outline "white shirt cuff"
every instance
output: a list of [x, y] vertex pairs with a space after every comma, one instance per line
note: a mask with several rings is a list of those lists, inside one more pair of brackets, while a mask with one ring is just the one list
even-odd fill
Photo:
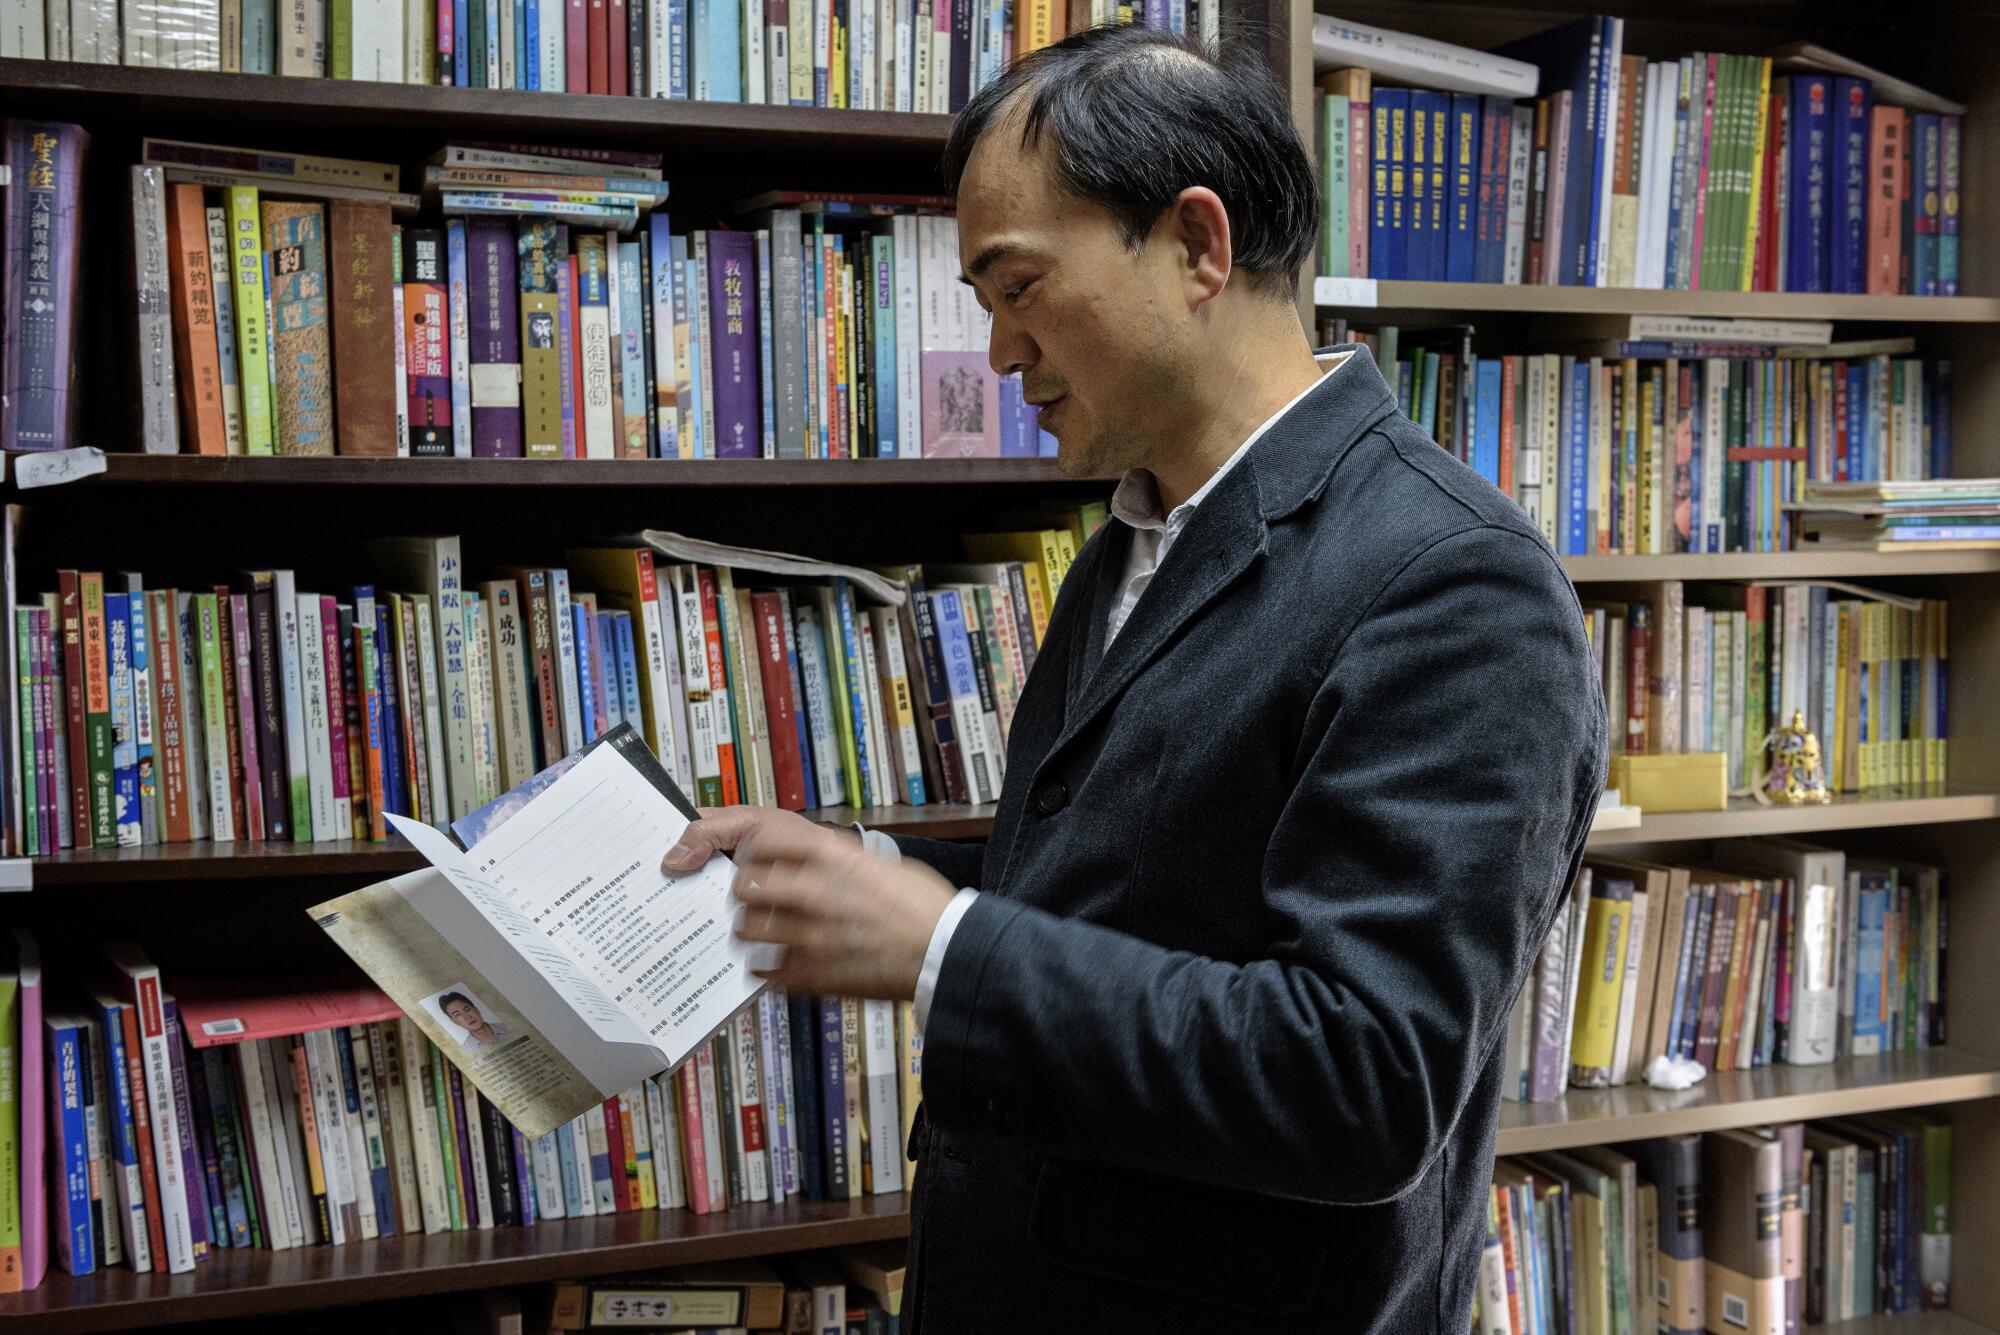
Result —
[[970, 887], [960, 889], [948, 903], [936, 924], [923, 961], [914, 994], [913, 1015], [919, 1032], [927, 1028], [927, 1016], [952, 935], [980, 892]]

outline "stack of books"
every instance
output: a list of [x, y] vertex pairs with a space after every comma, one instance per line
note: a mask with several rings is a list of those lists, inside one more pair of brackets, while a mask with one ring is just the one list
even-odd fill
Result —
[[1590, 16], [1490, 53], [1323, 16], [1313, 22], [1319, 149], [1325, 209], [1320, 271], [1328, 276], [1734, 291], [1957, 294], [1961, 270], [1959, 211], [1964, 107], [1808, 44], [1796, 43], [1763, 57], [1701, 51], [1669, 62], [1625, 54], [1625, 19]]
[[1792, 506], [1802, 548], [1817, 550], [1858, 550], [1882, 552], [1921, 550], [1970, 550], [2000, 547], [2000, 479], [1936, 477], [1926, 480], [1869, 481], [1855, 480], [1808, 481]]
[[893, 1335], [899, 1328], [906, 1268], [905, 1243], [897, 1241], [761, 1261], [736, 1262], [635, 1275], [556, 1283], [515, 1303], [515, 1310], [549, 1311], [551, 1335], [643, 1321], [666, 1321], [674, 1329], [693, 1328], [694, 1321], [706, 1321], [706, 1328], [756, 1332], [853, 1332], [857, 1335]]
[[51, 1256], [72, 1275], [120, 1265], [139, 1271], [188, 1272], [226, 1247], [270, 1250], [649, 1210], [717, 1211], [748, 1203], [903, 1192], [914, 1167], [903, 1154], [919, 1088], [921, 1039], [906, 1004], [765, 993], [681, 1066], [624, 1093], [542, 1138], [524, 1138], [386, 996], [366, 985], [268, 993], [251, 986], [163, 978], [138, 944], [104, 945], [104, 966], [45, 988], [33, 938], [17, 930], [0, 971], [0, 1122], [11, 1150], [0, 1158], [0, 1216], [17, 1227], [0, 1233], [0, 1291], [36, 1286]]
[[[943, 197], [771, 192], [738, 202], [739, 229], [672, 232], [659, 154], [490, 143], [448, 144], [424, 168], [421, 194], [403, 194], [396, 165], [148, 139], [131, 174], [131, 235], [141, 290], [134, 354], [138, 446], [151, 453], [570, 458], [1036, 457], [1055, 453], [1016, 377], [995, 375], [985, 353], [990, 317], [958, 279], [956, 229]], [[75, 346], [80, 267], [113, 238], [71, 227], [52, 234], [54, 309], [11, 287], [5, 321], [31, 395], [0, 427], [10, 448], [61, 448], [79, 442], [61, 349]], [[8, 162], [26, 175], [43, 144], [81, 145], [80, 129], [13, 123]], [[8, 192], [8, 236], [43, 226], [33, 192]], [[51, 167], [58, 219], [80, 209], [81, 171]], [[17, 353], [14, 330], [48, 337]]]
[[1371, 347], [1406, 416], [1519, 504], [1559, 552], [1568, 555], [1783, 551], [1803, 546], [1794, 509], [1806, 490], [1823, 482], [1946, 478], [1951, 468], [1952, 363], [1918, 357], [1909, 337], [1833, 343], [1828, 322], [1633, 316], [1626, 338], [1566, 346], [1562, 351], [1494, 356], [1476, 353], [1470, 324], [1350, 332], [1344, 319], [1327, 319], [1319, 332], [1328, 345], [1354, 338]]
[[1072, 30], [1103, 23], [1135, 23], [1214, 40], [1219, 36], [1220, 0], [1077, 0], [1033, 0], [1019, 7], [991, 0], [707, 0], [616, 0], [591, 5], [530, 0], [331, 0], [281, 5], [272, 0], [94, 0], [30, 0], [12, 7], [0, 41], [0, 57], [365, 81], [945, 114], [955, 112], [1015, 57], [1051, 44]]
[[[257, 570], [196, 590], [152, 587], [136, 572], [59, 571], [55, 590], [15, 611], [12, 646], [20, 684], [6, 702], [14, 716], [8, 844], [23, 853], [194, 841], [384, 839], [390, 812], [442, 825], [461, 819], [628, 719], [686, 792], [703, 805], [756, 804], [791, 808], [997, 801], [1008, 729], [1068, 563], [1104, 507], [1051, 514], [1054, 527], [965, 536], [968, 561], [773, 579], [729, 564], [735, 556], [654, 534], [664, 547], [574, 549], [566, 566], [504, 566], [470, 581], [457, 537], [380, 539], [371, 548], [383, 584], [354, 583], [335, 595], [300, 590], [291, 570]], [[702, 550], [703, 562], [665, 555], [666, 551]]]
[[1778, 1331], [1869, 1315], [1946, 1309], [1950, 1299], [1952, 1128], [1942, 1116], [1921, 1111], [1686, 1135], [1503, 1159], [1496, 1163], [1474, 1322], [1480, 1335], [1556, 1335], [1568, 1331]]
[[1587, 586], [1584, 599], [1587, 631], [1601, 674], [1614, 748], [1635, 753], [1722, 752], [1730, 788], [1754, 785], [1767, 734], [1801, 714], [1820, 742], [1828, 786], [1836, 792], [1936, 788], [1949, 776], [1947, 603], [1826, 582], [1716, 584], [1664, 581], [1638, 585]]
[[1567, 898], [1510, 1017], [1503, 1097], [1524, 1103], [1555, 1100], [1568, 1088], [1600, 1088], [1642, 1081], [1647, 1067], [1658, 1057], [1692, 1059], [1714, 1072], [1783, 1063], [1800, 1065], [1932, 1048], [1945, 1043], [1944, 980], [1948, 953], [1947, 900], [1942, 872], [1933, 866], [1868, 859], [1795, 841], [1774, 839], [1736, 843], [1715, 866], [1689, 867], [1592, 858]]

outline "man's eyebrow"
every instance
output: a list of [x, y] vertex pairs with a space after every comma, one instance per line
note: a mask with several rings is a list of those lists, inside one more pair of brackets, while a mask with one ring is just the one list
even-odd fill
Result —
[[960, 282], [969, 284], [975, 279], [981, 276], [995, 263], [1004, 258], [1021, 251], [1022, 247], [1012, 243], [1001, 242], [989, 246], [975, 257], [960, 276]]

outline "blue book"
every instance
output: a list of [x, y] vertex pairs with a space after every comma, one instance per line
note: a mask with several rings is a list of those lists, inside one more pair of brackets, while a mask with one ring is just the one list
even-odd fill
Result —
[[831, 710], [839, 706], [831, 698], [831, 679], [826, 658], [829, 648], [820, 625], [820, 613], [812, 598], [802, 598], [795, 610], [798, 672], [802, 688], [800, 716], [808, 729], [809, 745], [801, 757], [812, 756], [826, 783], [817, 789], [818, 803], [812, 801], [814, 781], [808, 778], [809, 805], [841, 805], [849, 799]]
[[1411, 95], [1408, 184], [1410, 226], [1406, 248], [1406, 277], [1415, 280], [1442, 280], [1445, 276], [1444, 232], [1450, 95], [1416, 89]]
[[1589, 408], [1591, 371], [1588, 361], [1583, 359], [1565, 359], [1567, 363], [1563, 392], [1562, 462], [1564, 555], [1589, 554], [1593, 535], [1588, 510]]
[[[121, 1225], [121, 1234], [130, 1238], [134, 1229], [140, 1237], [147, 1233], [131, 1092], [126, 1074], [128, 1066], [121, 1019], [126, 1004], [93, 986], [89, 988], [90, 1014], [95, 1021], [98, 1040], [104, 1044], [108, 1092], [99, 1099], [100, 1116], [104, 1123], [103, 1137], [123, 1184], [117, 1196], [130, 1216], [130, 1228]], [[114, 1184], [106, 1181], [102, 1189], [110, 1194]]]
[[[157, 842], [158, 806], [154, 762], [150, 632], [148, 624], [147, 598], [141, 591], [127, 593], [128, 651], [132, 682], [134, 764], [143, 842]], [[128, 586], [137, 586], [138, 576], [128, 576]]]
[[[758, 304], [760, 418], [761, 424], [761, 455], [766, 458], [777, 458], [774, 305], [771, 238], [768, 229], [756, 233], [756, 257]], [[893, 408], [894, 396], [892, 392], [881, 396], [889, 399]]]
[[1404, 416], [1414, 421], [1411, 405], [1414, 389], [1414, 371], [1412, 363], [1406, 360], [1399, 360], [1396, 365], [1396, 387], [1398, 411]]
[[138, 785], [135, 707], [130, 652], [130, 596], [126, 593], [105, 593], [104, 608], [108, 647], [108, 663], [111, 698], [114, 820], [119, 846], [138, 846], [142, 841], [142, 819]]
[[743, 99], [741, 21], [737, 5], [726, 0], [694, 0], [695, 30], [698, 40], [695, 58], [695, 98], [706, 101], [740, 103]]
[[1372, 151], [1370, 167], [1370, 276], [1379, 279], [1400, 279], [1405, 276], [1403, 230], [1406, 188], [1403, 178], [1405, 167], [1404, 137], [1407, 133], [1409, 91], [1383, 87], [1374, 91], [1371, 129]]
[[587, 609], [578, 601], [571, 601], [570, 616], [577, 668], [582, 734], [586, 742], [593, 740], [605, 730], [595, 711], [596, 651], [596, 638]]
[[1590, 192], [1588, 203], [1589, 227], [1584, 283], [1596, 286], [1604, 276], [1608, 255], [1609, 219], [1606, 212], [1615, 165], [1609, 143], [1612, 121], [1618, 110], [1613, 104], [1614, 87], [1622, 49], [1623, 19], [1606, 16], [1599, 18], [1598, 76], [1595, 88], [1595, 124], [1593, 128]]
[[619, 342], [619, 355], [615, 364], [621, 378], [624, 421], [617, 424], [617, 433], [624, 446], [644, 457], [648, 451], [647, 406], [654, 399], [647, 371], [647, 349], [645, 336], [647, 291], [644, 283], [640, 241], [634, 240], [617, 243], [620, 330], [613, 331]]
[[1786, 290], [1800, 292], [1826, 292], [1829, 275], [1830, 207], [1829, 191], [1833, 130], [1832, 79], [1825, 75], [1794, 74], [1791, 78], [1786, 134], [1789, 165], [1789, 216], [1787, 229]]
[[1474, 460], [1476, 471], [1489, 482], [1498, 485], [1500, 466], [1501, 406], [1503, 387], [1503, 364], [1500, 358], [1488, 357], [1479, 360], [1477, 367], [1477, 389], [1475, 419], [1476, 434]]
[[642, 711], [638, 665], [631, 613], [620, 611], [611, 614], [611, 626], [618, 664], [621, 707], [626, 718], [635, 721], [636, 727]]
[[239, 52], [240, 72], [254, 74], [276, 74], [276, 0], [243, 0], [241, 10], [241, 38]]
[[822, 1144], [825, 1194], [828, 1199], [841, 1200], [849, 1195], [846, 1158], [846, 1098], [841, 1001], [836, 998], [820, 998], [818, 1034]]
[[1603, 143], [1600, 131], [1604, 123], [1605, 41], [1607, 20], [1587, 16], [1498, 49], [1497, 53], [1541, 66], [1540, 92], [1544, 97], [1561, 90], [1571, 91], [1569, 134], [1570, 166], [1564, 188], [1561, 236], [1546, 242], [1559, 283], [1588, 285], [1595, 280], [1597, 205]]
[[540, 91], [542, 86], [541, 77], [540, 0], [524, 0], [520, 35], [522, 52], [517, 56], [517, 71], [524, 87], [530, 91]]
[[1483, 99], [1476, 162], [1478, 171], [1474, 281], [1499, 283], [1505, 278], [1506, 229], [1508, 206], [1508, 175], [1514, 105], [1509, 99], [1489, 96]]
[[862, 791], [858, 798], [865, 804], [872, 805], [883, 801], [876, 773], [880, 758], [871, 755], [868, 748], [867, 714], [862, 693], [869, 688], [856, 617], [855, 604], [850, 585], [844, 577], [836, 576], [831, 579], [834, 609], [838, 621], [839, 649], [829, 646], [829, 652], [840, 652], [844, 657], [857, 764]]
[[1671, 935], [1666, 939], [1680, 943], [1675, 967], [1673, 996], [1668, 1023], [1666, 1050], [1677, 1053], [1679, 1037], [1682, 1031], [1697, 925], [1701, 904], [1700, 891], [1696, 887], [1684, 900], [1684, 916], [1677, 934]]
[[[621, 665], [618, 658], [616, 635], [613, 623], [617, 613], [600, 609], [595, 618], [595, 639], [594, 644], [596, 669], [603, 678], [606, 704], [605, 715], [601, 722], [604, 732], [614, 729], [626, 719]], [[642, 727], [642, 720], [635, 714], [630, 718], [635, 729]]]
[[559, 1175], [561, 1179], [564, 1211], [568, 1218], [581, 1217], [584, 1195], [574, 1149], [575, 1135], [569, 1123], [552, 1132], [557, 1150]]
[[454, 449], [470, 452], [472, 426], [469, 369], [469, 339], [461, 342], [451, 336], [466, 322], [459, 312], [469, 310], [468, 264], [466, 227], [463, 219], [455, 218], [446, 220], [446, 277], [450, 317], [447, 324], [447, 339]]
[[1927, 417], [1931, 434], [1928, 453], [1930, 478], [1950, 477], [1952, 392], [1951, 387], [1951, 362], [1943, 360], [1932, 362], [1928, 390], [1930, 401]]
[[1471, 282], [1478, 278], [1479, 208], [1481, 203], [1480, 150], [1482, 112], [1480, 98], [1475, 94], [1457, 93], [1450, 95], [1446, 141], [1447, 205], [1444, 219], [1445, 279], [1456, 282]]
[[236, 1104], [227, 1055], [221, 1048], [206, 1048], [198, 1053], [214, 1128], [218, 1154], [229, 1245], [246, 1248], [252, 1241], [246, 1185], [254, 1151], [242, 1134], [242, 1121]]
[[1872, 88], [1867, 80], [1839, 77], [1834, 81], [1832, 178], [1834, 192], [1830, 222], [1829, 263], [1831, 290], [1843, 293], [1860, 293], [1866, 291], [1867, 231], [1867, 166]]
[[453, 30], [454, 48], [452, 55], [452, 82], [461, 87], [470, 86], [470, 51], [471, 45], [468, 0], [451, 0], [454, 26]]
[[231, 1245], [217, 1138], [219, 1129], [208, 1099], [207, 1085], [201, 1066], [199, 1052], [189, 1047], [185, 1052], [184, 1069], [178, 1073], [186, 1083], [190, 1118], [183, 1133], [192, 1132], [197, 1163], [203, 1178], [207, 1215], [206, 1224], [210, 1241], [216, 1247]]
[[1666, 285], [1669, 289], [1685, 287], [1685, 280], [1681, 273], [1683, 212], [1686, 183], [1687, 155], [1692, 147], [1689, 132], [1690, 108], [1688, 104], [1687, 66], [1677, 61], [1673, 78], [1675, 83], [1674, 146], [1670, 169], [1665, 267]]
[[[1853, 1026], [1850, 1050], [1855, 1057], [1877, 1054], [1892, 1046], [1885, 1043], [1885, 1019], [1879, 1006], [1883, 988], [1885, 919], [1893, 890], [1880, 873], [1859, 872], [1861, 888], [1856, 897], [1856, 946]], [[1882, 739], [1867, 736], [1867, 722], [1864, 714], [1863, 743], [1874, 743]], [[1881, 687], [1879, 678], [1872, 684]]]
[[[81, 1017], [65, 1014], [51, 1014], [44, 1017], [49, 1156], [51, 1172], [47, 1193], [57, 1256], [64, 1269], [75, 1276], [95, 1271], [95, 1241], [90, 1193], [90, 1165], [84, 1108], [85, 1050]], [[30, 1171], [40, 1171], [41, 1164], [30, 1164]]]
[[1939, 228], [1941, 208], [1940, 116], [1921, 112], [1913, 117], [1911, 164], [1915, 227], [1912, 242], [1912, 290], [1915, 295], [1939, 296]]
[[[792, 1142], [798, 1149], [801, 1194], [807, 1199], [821, 1199], [825, 1193], [821, 1162], [820, 1103], [817, 1050], [818, 1014], [815, 999], [802, 994], [788, 993], [783, 995], [788, 1011], [788, 1025], [793, 1071], [799, 1076], [791, 1086], [796, 1097], [792, 1108]], [[808, 767], [808, 785], [812, 781]]]
[[[874, 281], [872, 285], [876, 380], [877, 456], [887, 458], [898, 457], [900, 446], [895, 369], [897, 365], [894, 259], [894, 238], [886, 234], [873, 237]], [[994, 5], [996, 14], [1002, 8]]]
[[516, 0], [485, 0], [484, 8], [485, 36], [484, 51], [491, 53], [489, 62], [491, 78], [487, 78], [488, 70], [478, 71], [475, 76], [482, 86], [499, 87], [498, 73], [500, 66], [500, 34], [499, 9], [502, 4], [513, 4]]
[[686, 99], [690, 96], [689, 59], [691, 47], [689, 32], [690, 15], [687, 0], [666, 0], [668, 24], [668, 96], [672, 99]]

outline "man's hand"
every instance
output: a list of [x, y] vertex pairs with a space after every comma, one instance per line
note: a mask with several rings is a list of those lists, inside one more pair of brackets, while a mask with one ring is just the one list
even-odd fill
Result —
[[956, 891], [930, 868], [909, 859], [896, 864], [867, 854], [859, 839], [786, 812], [764, 807], [704, 808], [663, 864], [668, 872], [694, 871], [716, 851], [733, 851], [738, 868], [731, 892], [742, 906], [735, 929], [738, 939], [783, 945], [783, 960], [777, 968], [761, 975], [781, 987], [817, 993], [897, 1000], [911, 1000], [935, 925]]

